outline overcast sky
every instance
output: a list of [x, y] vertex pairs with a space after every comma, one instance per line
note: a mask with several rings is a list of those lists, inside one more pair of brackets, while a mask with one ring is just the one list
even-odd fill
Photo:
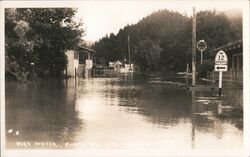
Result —
[[85, 34], [84, 39], [88, 41], [92, 41], [93, 42], [103, 37], [107, 34], [114, 33], [118, 33], [119, 29], [122, 28], [128, 24], [136, 24], [139, 20], [155, 11], [162, 9], [167, 9], [177, 11], [188, 16], [192, 15], [192, 7], [195, 6], [197, 11], [210, 9], [209, 10], [217, 9], [216, 10], [220, 11], [232, 9], [233, 10], [240, 9], [242, 5], [241, 1], [214, 1], [216, 0], [210, 1], [205, 1], [201, 2], [193, 1], [168, 1], [164, 0], [158, 1], [148, 1], [150, 0], [144, 1], [140, 0], [140, 1], [132, 1], [86, 1], [79, 3], [79, 7], [77, 17], [79, 18], [81, 17], [84, 22]]

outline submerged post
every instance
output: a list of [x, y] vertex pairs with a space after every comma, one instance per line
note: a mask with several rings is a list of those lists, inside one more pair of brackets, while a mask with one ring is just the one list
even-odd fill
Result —
[[196, 9], [197, 8], [193, 7], [193, 17], [192, 32], [192, 86], [195, 86], [196, 84]]
[[130, 39], [128, 34], [128, 49], [129, 63], [129, 71], [133, 70], [131, 68], [131, 63], [130, 50]]
[[219, 96], [221, 96], [222, 84], [222, 71], [219, 71]]

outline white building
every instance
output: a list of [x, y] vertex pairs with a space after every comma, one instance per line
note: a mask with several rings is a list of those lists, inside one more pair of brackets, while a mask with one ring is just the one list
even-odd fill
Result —
[[117, 72], [123, 73], [127, 73], [134, 72], [134, 64], [125, 64], [118, 60], [117, 61], [111, 62], [109, 62], [109, 67], [115, 68], [113, 69]]
[[129, 73], [134, 72], [134, 64], [124, 64], [124, 68], [123, 66], [120, 70], [121, 73]]
[[67, 57], [68, 63], [66, 69], [65, 68], [64, 74], [68, 77], [75, 77], [77, 73], [79, 65], [79, 53], [77, 51], [71, 50], [67, 50], [65, 53]]
[[116, 72], [120, 72], [121, 67], [122, 65], [122, 61], [121, 63], [118, 59], [117, 61], [111, 62], [109, 62], [109, 67], [114, 68], [114, 69]]
[[[82, 75], [83, 72], [90, 71], [92, 69], [93, 65], [93, 54], [95, 51], [91, 49], [87, 48], [83, 46], [79, 46], [74, 50], [67, 50], [65, 53], [65, 54], [67, 57], [68, 63], [66, 68], [64, 72], [64, 74], [68, 77], [74, 77], [78, 75], [78, 76]], [[87, 56], [85, 59], [84, 55], [81, 59], [85, 60], [83, 64], [80, 64], [79, 61], [79, 53], [85, 53]]]

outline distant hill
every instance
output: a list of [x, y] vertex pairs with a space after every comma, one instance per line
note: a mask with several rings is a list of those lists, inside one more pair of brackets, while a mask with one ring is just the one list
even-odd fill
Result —
[[[160, 10], [145, 17], [136, 24], [126, 26], [119, 31], [117, 35], [111, 33], [94, 44], [92, 48], [96, 50], [96, 56], [100, 59], [100, 63], [106, 63], [110, 61], [127, 58], [128, 46], [127, 36], [130, 36], [132, 60], [137, 66], [138, 70], [155, 70], [183, 71], [188, 63], [191, 64], [191, 49], [192, 27], [192, 19], [177, 12], [166, 10]], [[215, 48], [234, 40], [237, 40], [242, 37], [241, 33], [242, 31], [240, 25], [235, 25], [227, 15], [213, 11], [203, 11], [197, 13], [197, 42], [201, 39], [206, 40], [208, 47], [206, 52], [210, 52]], [[206, 53], [204, 57], [208, 61], [214, 57], [212, 53]], [[209, 62], [208, 62], [208, 70], [212, 68]]]

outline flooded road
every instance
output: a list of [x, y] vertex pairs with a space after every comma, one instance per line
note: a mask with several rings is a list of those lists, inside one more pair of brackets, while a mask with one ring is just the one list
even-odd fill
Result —
[[6, 82], [6, 126], [7, 148], [29, 148], [69, 149], [90, 148], [161, 148], [174, 149], [178, 148], [182, 149], [237, 148], [243, 148], [243, 136], [242, 121], [237, 121], [231, 118], [222, 118], [219, 116], [223, 111], [223, 109], [233, 107], [240, 105], [238, 102], [242, 101], [242, 89], [231, 89], [223, 90], [223, 96], [221, 101], [217, 96], [217, 91], [190, 91], [184, 88], [185, 79], [173, 77], [167, 75], [145, 74], [136, 74], [132, 76], [126, 75], [122, 75], [116, 78], [88, 78], [90, 79], [79, 78], [75, 83], [75, 79], [61, 80], [44, 80], [33, 83], [22, 84], [11, 82]]

